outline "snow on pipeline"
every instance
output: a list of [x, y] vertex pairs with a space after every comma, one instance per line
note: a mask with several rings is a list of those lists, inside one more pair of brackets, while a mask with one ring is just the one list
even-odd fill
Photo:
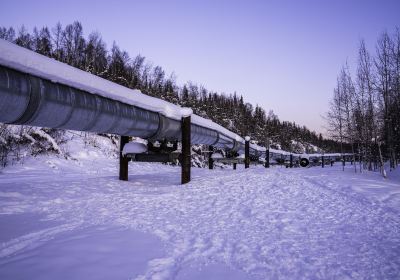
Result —
[[[191, 115], [191, 122], [200, 126], [212, 129], [240, 142], [244, 143], [243, 138], [233, 132], [210, 120], [194, 114], [190, 108], [184, 108], [161, 99], [142, 94], [141, 91], [130, 89], [64, 63], [55, 60], [14, 44], [0, 38], [0, 64], [15, 70], [55, 82], [66, 85], [108, 98], [139, 107], [143, 109], [158, 112], [165, 116], [179, 121], [183, 117]], [[252, 144], [252, 148], [261, 151], [265, 151], [264, 147]]]
[[194, 168], [192, 182], [183, 186], [179, 184], [180, 168], [168, 165], [131, 163], [129, 183], [117, 180], [117, 158], [110, 158], [93, 148], [84, 150], [80, 143], [71, 143], [76, 146], [70, 156], [76, 160], [67, 160], [55, 157], [39, 157], [27, 159], [23, 165], [15, 165], [3, 169], [0, 174], [0, 279], [311, 279], [398, 279], [400, 272], [400, 186], [398, 178], [382, 179], [377, 173], [354, 174], [350, 166], [343, 173], [341, 167], [297, 169], [252, 167], [246, 170], [241, 166], [235, 171], [231, 169], [211, 170]]

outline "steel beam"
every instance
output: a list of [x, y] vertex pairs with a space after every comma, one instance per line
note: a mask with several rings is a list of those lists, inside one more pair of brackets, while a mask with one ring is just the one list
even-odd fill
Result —
[[125, 145], [125, 144], [129, 142], [129, 136], [120, 136], [120, 146], [119, 165], [119, 180], [128, 181], [128, 168], [129, 158], [125, 156], [123, 156], [122, 152]]
[[245, 167], [246, 169], [249, 168], [250, 162], [250, 142], [251, 141], [247, 140], [245, 142]]
[[181, 169], [182, 167], [181, 174], [181, 183], [184, 184], [190, 182], [191, 176], [191, 122], [191, 118], [192, 117], [188, 116], [187, 117], [183, 117], [181, 121], [182, 143], [182, 152]]
[[265, 164], [265, 168], [270, 168], [270, 156], [269, 149], [266, 150]]
[[209, 148], [209, 152], [208, 165], [209, 169], [213, 169], [214, 163], [214, 161], [212, 157], [214, 149], [214, 147], [210, 145]]

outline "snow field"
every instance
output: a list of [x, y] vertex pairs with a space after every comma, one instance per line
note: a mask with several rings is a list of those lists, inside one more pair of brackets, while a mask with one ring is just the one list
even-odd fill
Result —
[[[22, 165], [8, 167], [0, 173], [0, 225], [2, 229], [0, 251], [0, 279], [8, 279], [15, 275], [29, 275], [30, 279], [63, 279], [111, 279], [147, 279], [307, 279], [396, 279], [400, 274], [400, 183], [395, 180], [384, 180], [377, 174], [353, 174], [350, 166], [342, 173], [340, 167], [297, 169], [252, 167], [246, 170], [240, 165], [236, 171], [230, 169], [214, 170], [192, 168], [192, 182], [183, 186], [179, 184], [180, 168], [158, 164], [130, 163], [129, 182], [117, 181], [117, 159], [109, 157], [93, 149], [83, 150], [77, 144], [72, 154], [77, 160], [42, 157], [29, 159]], [[79, 262], [68, 259], [68, 255], [80, 258]]]

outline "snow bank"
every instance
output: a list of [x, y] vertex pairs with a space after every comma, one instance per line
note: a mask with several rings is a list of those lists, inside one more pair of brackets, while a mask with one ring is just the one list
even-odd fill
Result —
[[[51, 145], [54, 150], [61, 154], [62, 153], [59, 146], [58, 145], [54, 139], [48, 134], [42, 130], [40, 129], [34, 129], [32, 132], [32, 134], [35, 134], [47, 140]], [[32, 140], [28, 137], [29, 141], [30, 139], [33, 144], [35, 141], [33, 138]]]

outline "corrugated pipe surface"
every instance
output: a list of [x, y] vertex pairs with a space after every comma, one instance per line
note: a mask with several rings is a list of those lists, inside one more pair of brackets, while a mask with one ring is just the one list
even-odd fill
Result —
[[[137, 107], [126, 103], [57, 83], [29, 74], [23, 73], [0, 65], [0, 122], [11, 124], [15, 124], [54, 128], [96, 132], [139, 137], [152, 140], [181, 140], [181, 124], [179, 120], [167, 117], [157, 112]], [[191, 143], [196, 144], [205, 144], [241, 152], [245, 149], [243, 143], [218, 131], [192, 123], [191, 128]], [[253, 154], [262, 154], [258, 151], [251, 149]]]

